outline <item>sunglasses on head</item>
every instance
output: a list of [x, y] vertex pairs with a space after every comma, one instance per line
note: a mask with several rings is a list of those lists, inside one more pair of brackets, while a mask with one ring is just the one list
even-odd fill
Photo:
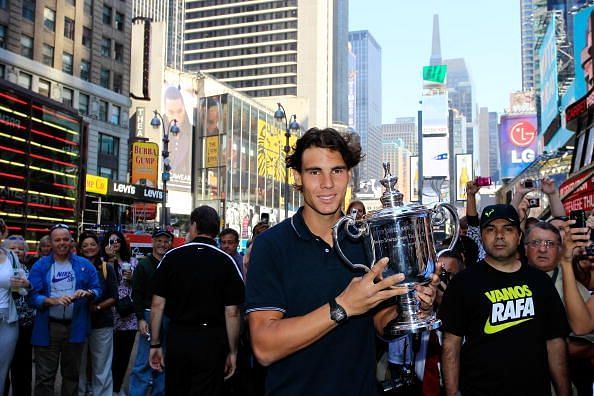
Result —
[[114, 243], [119, 243], [122, 241], [118, 238], [110, 238], [109, 241], [109, 243], [113, 244]]
[[51, 231], [58, 229], [65, 229], [69, 230], [69, 226], [65, 224], [61, 223], [57, 224], [56, 224], [51, 227], [50, 230]]

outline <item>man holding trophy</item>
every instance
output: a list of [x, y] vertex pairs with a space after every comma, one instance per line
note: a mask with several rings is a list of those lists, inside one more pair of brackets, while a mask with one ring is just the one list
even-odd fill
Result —
[[[340, 243], [339, 249], [333, 239], [333, 227], [342, 216], [342, 208], [352, 169], [361, 159], [361, 147], [349, 138], [333, 130], [312, 128], [297, 141], [294, 153], [287, 158], [287, 167], [292, 169], [295, 181], [295, 188], [303, 193], [304, 206], [293, 216], [258, 237], [252, 248], [247, 286], [247, 304], [246, 308], [255, 355], [262, 364], [269, 367], [266, 385], [267, 395], [372, 395], [377, 392], [375, 374], [374, 325], [380, 332], [398, 316], [393, 306], [379, 309], [378, 304], [394, 297], [409, 293], [410, 289], [393, 287], [404, 280], [405, 276], [399, 273], [387, 275], [385, 271], [389, 260], [381, 257], [370, 267], [344, 265], [344, 255], [353, 263], [369, 263], [363, 243], [349, 237], [343, 229], [337, 231], [335, 236]], [[435, 287], [418, 285], [415, 288], [421, 309], [430, 309], [435, 295]]]

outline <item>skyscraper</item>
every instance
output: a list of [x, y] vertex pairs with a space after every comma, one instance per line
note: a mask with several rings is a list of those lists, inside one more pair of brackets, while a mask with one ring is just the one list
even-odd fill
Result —
[[469, 153], [473, 151], [473, 143], [474, 124], [476, 117], [476, 104], [474, 98], [474, 90], [469, 71], [468, 70], [464, 58], [456, 58], [452, 59], [447, 59], [443, 62], [447, 65], [447, 81], [448, 95], [451, 107], [459, 111], [466, 119], [466, 145], [463, 150]]
[[418, 155], [418, 135], [416, 119], [415, 117], [399, 117], [395, 119], [394, 123], [388, 124], [382, 124], [381, 128], [382, 132], [382, 140], [384, 143], [388, 142], [394, 142], [397, 138], [401, 140], [404, 148], [410, 151], [411, 155]]
[[261, 98], [260, 102], [275, 108], [279, 100], [291, 114], [296, 113], [301, 125], [331, 125], [336, 121], [346, 127], [347, 121], [347, 44], [348, 2], [332, 0], [245, 1], [235, 0], [218, 1], [216, 5], [206, 0], [186, 0], [184, 42], [184, 71], [203, 71], [249, 96]]
[[488, 112], [489, 136], [489, 162], [490, 174], [495, 182], [500, 179], [499, 165], [499, 143], [498, 112]]
[[381, 129], [381, 47], [368, 30], [349, 32], [349, 40], [356, 58], [356, 132], [361, 136], [361, 144], [366, 157], [359, 165], [361, 181], [381, 178], [382, 174], [381, 167], [382, 138]]
[[430, 65], [442, 65], [441, 51], [440, 36], [439, 21], [439, 17], [436, 13], [433, 18], [432, 42], [432, 46], [430, 60]]
[[534, 57], [535, 59], [534, 46], [536, 41], [534, 34], [534, 0], [520, 0], [520, 6], [521, 10], [520, 14], [521, 22], [521, 47], [522, 77], [522, 89], [526, 91], [534, 88], [535, 84], [534, 77]]

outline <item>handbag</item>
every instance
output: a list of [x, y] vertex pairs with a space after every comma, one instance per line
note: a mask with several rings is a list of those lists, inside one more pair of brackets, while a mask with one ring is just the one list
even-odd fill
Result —
[[126, 317], [134, 313], [134, 308], [133, 301], [130, 295], [126, 295], [125, 297], [119, 298], [115, 307], [117, 312], [120, 316], [121, 317]]

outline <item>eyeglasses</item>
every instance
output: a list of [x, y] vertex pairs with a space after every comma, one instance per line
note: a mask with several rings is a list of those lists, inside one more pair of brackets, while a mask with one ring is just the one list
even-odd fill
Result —
[[65, 229], [69, 230], [69, 226], [68, 225], [61, 223], [59, 223], [54, 225], [50, 228], [50, 232], [51, 231], [58, 229]]
[[558, 246], [558, 244], [556, 241], [548, 240], [533, 240], [525, 243], [533, 248], [537, 248], [543, 246], [547, 249], [549, 249]]
[[110, 244], [119, 243], [120, 243], [121, 240], [118, 238], [110, 238], [109, 241]]

